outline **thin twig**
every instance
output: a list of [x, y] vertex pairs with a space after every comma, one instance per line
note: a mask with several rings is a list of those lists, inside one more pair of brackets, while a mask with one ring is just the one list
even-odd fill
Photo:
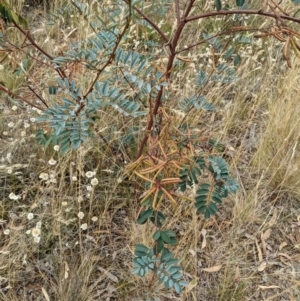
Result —
[[272, 0], [271, 0], [277, 9], [278, 8], [284, 15], [289, 16], [289, 14], [282, 9], [279, 5], [279, 4]]
[[6, 88], [0, 84], [0, 90], [4, 92], [8, 95], [16, 99], [18, 99], [30, 105], [31, 106], [36, 108], [40, 110], [41, 111], [42, 111], [45, 109], [41, 107], [30, 102], [26, 99], [22, 97], [17, 95]]
[[197, 15], [187, 18], [185, 18], [184, 22], [189, 22], [200, 19], [211, 17], [222, 16], [238, 14], [254, 15], [258, 15], [265, 16], [276, 19], [279, 17], [285, 20], [293, 21], [294, 22], [300, 24], [300, 20], [299, 18], [283, 15], [277, 15], [273, 13], [269, 12], [266, 12], [262, 10], [251, 10], [243, 9], [241, 10], [223, 10], [211, 12], [206, 13]]
[[[111, 53], [109, 58], [102, 68], [98, 70], [96, 75], [93, 81], [85, 94], [83, 98], [86, 98], [93, 90], [95, 84], [99, 78], [102, 73], [106, 68], [113, 60], [115, 55], [115, 53], [122, 39], [126, 32], [126, 31], [129, 27], [131, 19], [131, 10], [130, 8], [130, 12], [127, 18], [126, 17], [127, 20], [124, 28], [122, 32], [118, 35], [116, 43]], [[78, 109], [76, 113], [77, 114], [79, 113], [84, 106], [83, 102], [80, 107]]]
[[32, 92], [34, 93], [36, 97], [40, 99], [40, 102], [41, 100], [43, 104], [48, 108], [49, 107], [44, 99], [39, 95], [38, 95], [32, 87], [31, 88], [29, 84], [28, 87], [31, 91]]
[[[26, 36], [27, 39], [31, 42], [32, 46], [33, 46], [37, 49], [43, 54], [51, 60], [52, 60], [55, 58], [49, 54], [37, 44], [31, 36], [27, 30], [27, 32], [24, 30], [12, 19], [12, 21], [15, 27]], [[61, 78], [66, 78], [66, 76], [63, 70], [59, 69], [55, 69], [59, 74]]]
[[255, 28], [240, 28], [234, 29], [227, 30], [212, 36], [206, 39], [204, 39], [196, 43], [189, 46], [178, 51], [176, 51], [176, 54], [178, 54], [185, 51], [190, 50], [190, 49], [200, 45], [206, 43], [210, 40], [223, 35], [232, 34], [241, 32], [246, 31], [260, 31], [263, 29]]
[[[164, 75], [167, 82], [169, 81], [171, 74], [171, 72], [176, 55], [176, 48], [181, 34], [183, 29], [186, 24], [185, 18], [187, 17], [191, 10], [193, 6], [195, 0], [190, 0], [189, 4], [184, 13], [184, 17], [178, 25], [176, 31], [172, 40], [169, 45], [171, 54], [170, 52], [165, 74]], [[155, 117], [157, 114], [161, 105], [162, 96], [163, 96], [164, 87], [160, 85], [160, 90], [157, 95], [154, 106], [153, 111], [150, 111], [149, 118], [147, 126], [145, 135], [141, 143], [137, 153], [137, 159], [141, 157], [142, 154], [147, 141], [151, 132], [152, 128], [154, 124]], [[162, 120], [161, 118], [160, 123]], [[123, 0], [126, 1], [128, 0]]]
[[[145, 19], [159, 34], [166, 42], [169, 42], [169, 39], [155, 23], [155, 22], [151, 20], [151, 19], [135, 6], [133, 7], [135, 11], [143, 17], [143, 19]], [[129, 4], [129, 1], [127, 0], [122, 0], [126, 3]]]
[[178, 26], [181, 20], [180, 15], [180, 13], [179, 0], [175, 0], [175, 8], [177, 23]]

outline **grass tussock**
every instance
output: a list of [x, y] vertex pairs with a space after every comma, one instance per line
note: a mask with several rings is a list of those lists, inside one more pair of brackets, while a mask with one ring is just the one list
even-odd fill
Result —
[[[152, 275], [142, 278], [131, 275], [133, 252], [135, 243], [151, 244], [152, 225], [136, 225], [136, 219], [140, 209], [138, 197], [144, 191], [122, 176], [124, 165], [116, 164], [111, 155], [96, 139], [64, 157], [55, 149], [44, 150], [36, 144], [35, 138], [37, 111], [20, 105], [1, 94], [0, 130], [0, 299], [6, 301], [29, 300], [92, 301], [96, 300], [139, 301], [150, 297], [154, 300], [211, 301], [270, 300], [300, 300], [299, 286], [300, 260], [300, 218], [300, 172], [300, 118], [299, 95], [300, 65], [295, 59], [292, 70], [287, 68], [276, 45], [270, 42], [261, 48], [267, 53], [265, 61], [245, 49], [245, 62], [239, 73], [239, 81], [225, 89], [220, 86], [211, 87], [207, 94], [208, 100], [214, 101], [221, 110], [208, 117], [198, 112], [190, 114], [189, 121], [198, 126], [202, 134], [209, 133], [225, 145], [222, 155], [229, 159], [232, 171], [241, 184], [238, 193], [226, 200], [215, 217], [207, 221], [195, 213], [194, 204], [183, 201], [175, 211], [166, 207], [165, 212], [168, 217], [166, 227], [174, 230], [180, 242], [172, 249], [184, 270], [184, 277], [190, 283], [180, 296], [158, 284], [149, 295], [149, 285], [153, 280]], [[193, 78], [195, 65], [191, 64], [184, 67], [176, 83], [187, 96], [193, 88], [193, 83], [188, 81]], [[118, 123], [129, 126], [126, 121], [118, 119], [113, 112], [101, 112], [97, 127], [103, 131]], [[69, 27], [59, 30], [53, 25], [49, 38], [59, 35], [61, 40], [71, 38]], [[22, 89], [22, 79], [11, 72], [7, 81], [12, 90]], [[52, 82], [52, 75], [32, 67], [42, 80], [41, 85]], [[78, 37], [83, 38], [91, 34], [78, 25]], [[45, 23], [40, 22], [41, 30], [40, 40], [45, 41], [48, 37], [43, 35]], [[187, 32], [186, 44], [193, 39], [193, 30]], [[110, 141], [118, 140], [123, 132], [115, 132]], [[87, 81], [86, 75], [76, 71], [79, 80]], [[65, 47], [63, 43], [54, 50], [58, 53]], [[121, 157], [125, 160], [130, 157], [125, 151]], [[53, 9], [62, 4], [55, 1]], [[6, 75], [1, 69], [0, 80]]]

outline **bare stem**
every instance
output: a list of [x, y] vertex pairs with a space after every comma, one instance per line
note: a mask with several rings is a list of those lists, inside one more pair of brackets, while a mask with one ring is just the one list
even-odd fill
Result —
[[300, 19], [293, 17], [285, 15], [273, 14], [275, 13], [268, 12], [261, 10], [252, 10], [242, 9], [240, 10], [223, 10], [205, 13], [185, 18], [185, 22], [189, 22], [200, 19], [211, 17], [222, 16], [238, 14], [253, 15], [258, 15], [265, 16], [276, 19], [280, 18], [286, 20], [292, 21], [296, 23], [300, 24]]
[[[187, 17], [191, 10], [195, 1], [196, 0], [190, 0], [188, 5], [184, 13], [184, 17], [177, 26], [177, 29], [169, 45], [170, 51], [170, 53], [166, 69], [165, 76], [166, 81], [169, 81], [171, 74], [171, 72], [176, 55], [176, 48], [181, 34], [183, 29], [186, 24], [185, 18]], [[145, 135], [138, 150], [136, 158], [139, 159], [142, 154], [152, 129], [154, 123], [155, 117], [158, 113], [160, 107], [163, 94], [164, 88], [162, 85], [158, 94], [155, 100], [155, 104], [153, 110], [150, 111], [150, 117], [147, 126]]]
[[[93, 90], [94, 88], [94, 86], [102, 73], [106, 68], [107, 66], [111, 64], [115, 56], [115, 53], [122, 39], [126, 32], [129, 27], [131, 21], [131, 17], [132, 13], [131, 12], [131, 8], [129, 8], [130, 10], [130, 12], [127, 18], [126, 23], [123, 30], [122, 31], [118, 36], [116, 42], [107, 62], [98, 70], [94, 79], [84, 96], [83, 98], [85, 99]], [[76, 114], [77, 115], [78, 115], [80, 111], [84, 108], [85, 104], [83, 103], [81, 103], [80, 107], [77, 109]]]
[[[55, 58], [49, 54], [36, 43], [29, 33], [30, 32], [27, 32], [21, 27], [13, 20], [12, 21], [13, 23], [16, 28], [25, 35], [26, 38], [30, 41], [32, 46], [33, 46], [37, 49], [43, 54], [51, 60], [52, 60]], [[59, 74], [61, 78], [66, 78], [66, 76], [63, 70], [59, 69], [56, 69], [56, 70]]]
[[4, 92], [8, 95], [16, 99], [18, 99], [26, 103], [32, 107], [34, 107], [42, 111], [45, 109], [41, 107], [30, 102], [26, 99], [22, 97], [17, 95], [6, 88], [0, 84], [0, 90]]
[[[169, 39], [155, 23], [153, 20], [152, 20], [140, 10], [135, 6], [133, 8], [136, 12], [142, 16], [142, 18], [146, 20], [159, 34], [166, 42], [169, 42]], [[122, 0], [125, 2], [128, 4], [129, 4], [129, 1], [127, 0]]]

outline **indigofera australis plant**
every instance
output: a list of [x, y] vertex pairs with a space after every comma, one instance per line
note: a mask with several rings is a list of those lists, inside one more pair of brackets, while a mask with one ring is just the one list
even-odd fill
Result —
[[[5, 79], [0, 82], [0, 90], [16, 101], [38, 109], [43, 112], [39, 120], [45, 126], [36, 133], [37, 142], [45, 147], [59, 144], [62, 154], [75, 150], [92, 138], [97, 137], [119, 164], [115, 149], [125, 148], [124, 152], [128, 163], [125, 168], [125, 173], [129, 179], [136, 182], [144, 190], [139, 200], [142, 206], [137, 219], [138, 224], [154, 223], [153, 246], [136, 245], [133, 273], [143, 277], [151, 270], [154, 276], [150, 282], [150, 291], [154, 286], [155, 278], [167, 288], [174, 288], [178, 294], [188, 283], [184, 281], [182, 270], [173, 254], [165, 245], [176, 245], [176, 233], [164, 227], [165, 216], [163, 212], [169, 201], [175, 209], [179, 201], [193, 201], [198, 213], [207, 218], [215, 215], [224, 198], [238, 190], [238, 183], [230, 175], [228, 164], [218, 151], [221, 144], [210, 135], [201, 135], [196, 122], [189, 117], [194, 110], [216, 111], [215, 105], [207, 101], [206, 96], [214, 84], [226, 86], [238, 79], [236, 71], [243, 59], [239, 52], [243, 45], [253, 43], [253, 39], [271, 37], [283, 44], [283, 58], [291, 68], [291, 51], [299, 57], [300, 49], [299, 41], [300, 35], [292, 25], [299, 24], [300, 20], [293, 13], [284, 10], [280, 1], [270, 0], [263, 1], [258, 8], [252, 9], [246, 0], [227, 1], [165, 0], [152, 4], [139, 0], [100, 1], [95, 8], [76, 1], [69, 1], [68, 10], [57, 10], [52, 16], [53, 22], [65, 13], [81, 16], [93, 32], [86, 40], [69, 43], [69, 49], [58, 56], [49, 53], [35, 40], [25, 19], [15, 12], [5, 0], [0, 3], [1, 28], [0, 41], [1, 64], [10, 69], [12, 60], [23, 68], [19, 72], [27, 72], [25, 62], [30, 62], [57, 75], [56, 84], [35, 87], [24, 80], [22, 92], [27, 86], [37, 102], [27, 98], [6, 87]], [[184, 64], [194, 64], [196, 89], [188, 95], [181, 95], [177, 75]], [[114, 124], [105, 132], [97, 131], [95, 126], [101, 116], [100, 111], [116, 111], [130, 126]], [[205, 51], [204, 47], [209, 47], [209, 61], [200, 68], [189, 53]], [[187, 28], [193, 26], [198, 30], [193, 43], [186, 45]], [[269, 19], [260, 26], [255, 27], [249, 24], [259, 24], [244, 16]], [[122, 137], [112, 143], [110, 137], [118, 130], [122, 131]], [[88, 75], [84, 84], [80, 82], [75, 70]], [[196, 194], [192, 199], [186, 192], [191, 187], [195, 188]], [[18, 40], [12, 40], [12, 30], [22, 37]], [[164, 21], [166, 14], [175, 16], [173, 21]], [[56, 95], [56, 104], [50, 105], [51, 95]], [[129, 34], [136, 29], [136, 40]], [[141, 140], [141, 124], [145, 126]], [[300, 1], [292, 0], [291, 4], [298, 4]]]

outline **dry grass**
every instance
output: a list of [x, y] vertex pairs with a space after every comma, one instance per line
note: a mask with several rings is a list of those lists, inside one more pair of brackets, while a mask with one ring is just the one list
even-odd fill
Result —
[[[181, 261], [185, 277], [190, 283], [180, 297], [158, 285], [152, 295], [160, 300], [181, 300], [234, 301], [251, 300], [288, 301], [300, 300], [300, 231], [299, 174], [300, 158], [300, 117], [299, 96], [300, 64], [295, 60], [292, 69], [287, 69], [276, 46], [269, 42], [266, 61], [262, 63], [246, 52], [243, 67], [239, 71], [240, 80], [226, 91], [221, 87], [214, 87], [208, 93], [207, 98], [214, 101], [222, 109], [213, 116], [191, 114], [190, 121], [202, 127], [205, 119], [206, 129], [225, 144], [224, 156], [229, 160], [234, 176], [238, 178], [241, 188], [237, 194], [225, 201], [215, 218], [205, 220], [196, 214], [193, 204], [182, 202], [175, 211], [165, 208], [168, 219], [166, 226], [177, 233], [179, 242], [173, 251]], [[32, 135], [36, 129], [36, 112], [19, 107], [7, 99], [0, 112], [1, 163], [0, 168], [0, 300], [10, 301], [29, 300], [91, 301], [96, 300], [130, 300], [135, 301], [146, 300], [151, 276], [142, 279], [131, 275], [134, 244], [138, 243], [151, 244], [152, 227], [136, 225], [136, 219], [139, 209], [135, 188], [127, 180], [122, 178], [122, 166], [116, 166], [108, 152], [98, 142], [88, 143], [64, 158], [52, 149], [45, 151], [35, 143], [35, 139]], [[193, 67], [187, 66], [176, 84], [180, 87], [184, 80], [193, 79]], [[116, 119], [113, 114], [103, 114], [99, 128], [110, 127]], [[50, 82], [54, 78], [40, 70], [39, 76]], [[183, 93], [190, 94], [193, 84], [184, 85]], [[91, 187], [91, 180], [95, 176], [99, 181], [98, 185]], [[62, 38], [69, 33], [67, 27], [65, 32], [57, 32]], [[87, 177], [87, 171], [96, 172], [91, 178]], [[49, 179], [40, 179], [42, 173], [48, 174]], [[78, 35], [83, 38], [89, 33], [81, 31]], [[110, 173], [115, 168], [119, 168], [119, 174]], [[51, 158], [57, 162], [53, 165], [48, 163]], [[0, 70], [0, 80], [5, 75]], [[41, 234], [34, 237], [35, 230]], [[122, 134], [116, 133], [116, 140]], [[46, 39], [41, 33], [40, 40]]]

